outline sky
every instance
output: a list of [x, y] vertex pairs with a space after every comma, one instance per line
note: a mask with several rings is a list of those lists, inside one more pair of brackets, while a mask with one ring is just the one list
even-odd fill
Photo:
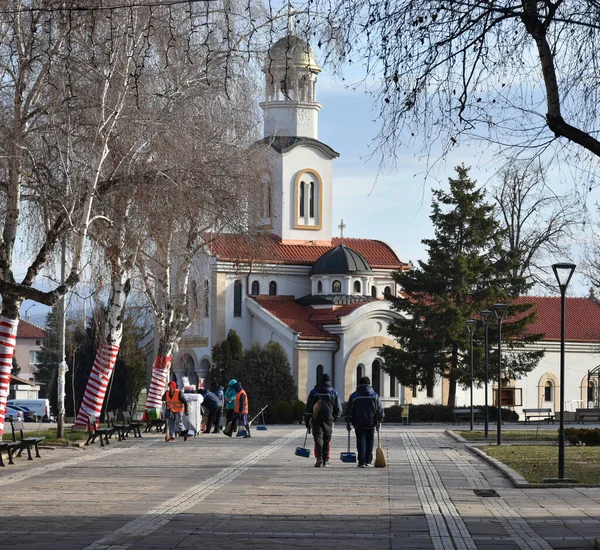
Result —
[[[334, 162], [333, 213], [336, 227], [343, 218], [345, 226], [344, 235], [348, 237], [380, 239], [391, 245], [403, 262], [427, 260], [427, 252], [421, 240], [433, 237], [433, 228], [430, 218], [431, 210], [432, 188], [447, 187], [448, 177], [455, 177], [454, 166], [462, 163], [471, 167], [469, 175], [487, 188], [496, 180], [497, 165], [491, 157], [491, 153], [479, 153], [475, 144], [458, 148], [425, 179], [426, 159], [420, 157], [419, 150], [398, 149], [396, 167], [379, 174], [379, 157], [369, 158], [373, 151], [372, 140], [376, 137], [379, 127], [372, 97], [362, 92], [349, 89], [345, 82], [351, 82], [351, 77], [344, 82], [323, 69], [317, 84], [317, 97], [322, 106], [319, 116], [319, 139], [341, 154]], [[568, 296], [586, 296], [589, 292], [589, 284], [581, 272], [576, 270], [568, 290]], [[577, 264], [580, 249], [575, 245], [571, 251]], [[588, 207], [592, 207], [596, 197], [592, 194], [587, 199]], [[334, 235], [340, 236], [339, 230], [334, 226]], [[532, 294], [548, 294], [541, 290]]]

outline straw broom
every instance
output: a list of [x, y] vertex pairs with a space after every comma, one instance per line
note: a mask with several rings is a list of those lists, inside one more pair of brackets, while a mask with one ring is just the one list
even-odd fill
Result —
[[384, 451], [380, 444], [380, 440], [379, 429], [377, 430], [378, 440], [378, 446], [376, 450], [376, 455], [375, 462], [374, 466], [378, 468], [383, 468], [387, 466], [387, 462], [385, 456]]

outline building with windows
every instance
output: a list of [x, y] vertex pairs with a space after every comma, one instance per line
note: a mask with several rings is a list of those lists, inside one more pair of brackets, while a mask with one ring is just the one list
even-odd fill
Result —
[[231, 234], [212, 235], [204, 288], [205, 318], [184, 335], [172, 367], [180, 381], [185, 376], [193, 383], [207, 378], [212, 361], [211, 348], [224, 339], [231, 328], [237, 332], [246, 349], [255, 343], [278, 342], [286, 352], [298, 387], [298, 397], [304, 400], [323, 372], [329, 373], [340, 395], [349, 396], [362, 374], [370, 376], [376, 389], [388, 404], [400, 403], [406, 396], [397, 382], [382, 371], [377, 352], [382, 343], [394, 345], [387, 333], [387, 326], [397, 316], [384, 297], [397, 295], [392, 272], [409, 268], [387, 244], [376, 240], [343, 238], [343, 221], [340, 237], [334, 237], [332, 213], [333, 165], [338, 154], [332, 147], [318, 140], [318, 116], [321, 106], [317, 100], [317, 79], [320, 69], [308, 44], [294, 35], [289, 35], [276, 42], [270, 50], [263, 68], [265, 79], [265, 99], [260, 105], [264, 112], [264, 145], [269, 149], [270, 169], [264, 181], [264, 207], [260, 215], [261, 234], [255, 239]]

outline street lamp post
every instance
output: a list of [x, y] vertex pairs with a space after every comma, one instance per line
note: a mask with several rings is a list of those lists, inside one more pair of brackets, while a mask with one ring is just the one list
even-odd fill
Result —
[[476, 327], [478, 321], [471, 319], [466, 321], [467, 329], [469, 333], [470, 337], [470, 431], [473, 431], [474, 420], [473, 397], [474, 376], [473, 357], [473, 342], [474, 334]]
[[487, 439], [489, 435], [489, 426], [488, 403], [489, 370], [489, 360], [488, 337], [488, 329], [489, 323], [494, 313], [492, 310], [482, 310], [480, 313], [480, 318], [484, 325], [484, 345], [485, 349], [484, 370], [484, 388], [485, 392], [484, 415], [484, 437]]
[[564, 422], [565, 384], [565, 315], [566, 311], [565, 302], [566, 290], [575, 269], [575, 264], [567, 263], [557, 263], [552, 265], [553, 270], [558, 283], [561, 295], [561, 336], [560, 359], [560, 422], [558, 444], [559, 449], [558, 462], [558, 479], [564, 479], [565, 469], [565, 445]]
[[499, 447], [502, 443], [501, 424], [501, 390], [502, 368], [502, 358], [501, 335], [501, 328], [502, 322], [506, 313], [507, 305], [503, 303], [495, 303], [492, 307], [497, 320], [498, 332], [498, 348], [497, 346], [498, 354], [497, 377], [497, 444]]

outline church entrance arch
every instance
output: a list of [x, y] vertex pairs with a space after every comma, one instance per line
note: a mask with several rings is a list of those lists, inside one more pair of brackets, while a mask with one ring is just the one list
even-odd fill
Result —
[[[400, 344], [388, 337], [382, 336], [375, 336], [364, 339], [355, 346], [347, 357], [344, 367], [344, 399], [346, 400], [355, 389], [358, 381], [356, 378], [357, 368], [360, 364], [363, 368], [361, 370], [364, 374], [362, 375], [368, 375], [368, 365], [372, 367], [375, 361], [379, 361], [378, 368], [380, 390], [385, 390], [381, 383], [383, 374], [381, 370], [381, 360], [375, 359], [372, 354], [370, 360], [366, 363], [367, 367], [364, 370], [365, 361], [365, 357], [372, 353], [376, 356], [377, 351], [382, 345], [387, 345], [398, 348]], [[373, 383], [373, 371], [371, 371], [371, 380]], [[385, 396], [380, 393], [381, 397]]]

